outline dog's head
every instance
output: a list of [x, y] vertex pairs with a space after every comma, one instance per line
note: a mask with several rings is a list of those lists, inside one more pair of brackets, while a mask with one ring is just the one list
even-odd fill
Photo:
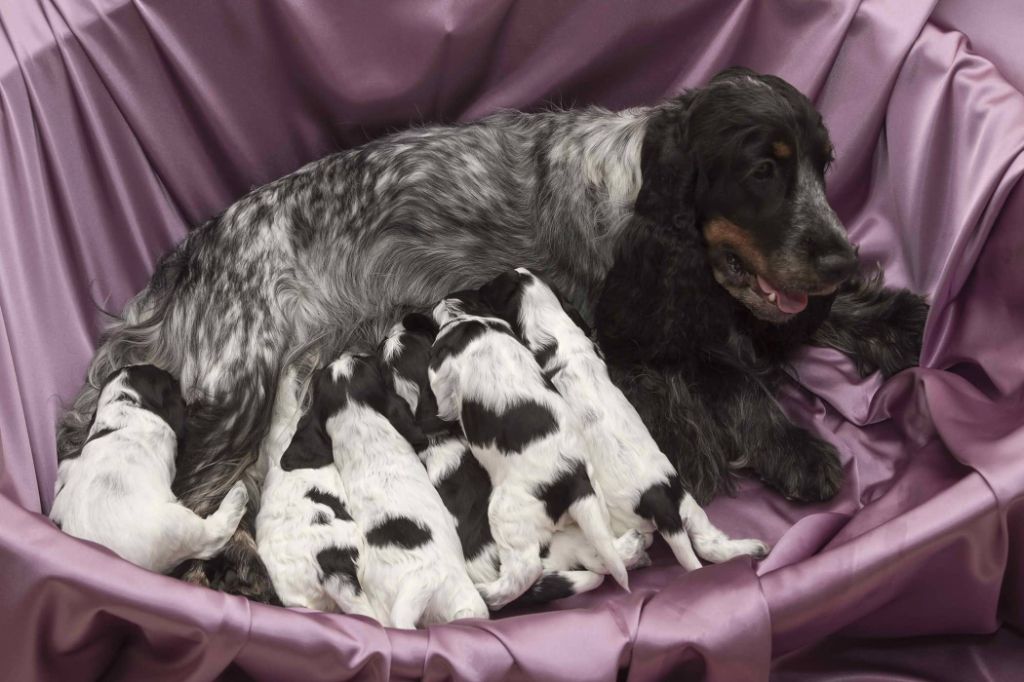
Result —
[[719, 74], [708, 85], [661, 107], [649, 122], [641, 152], [642, 186], [635, 205], [638, 214], [672, 228], [701, 230], [715, 279], [760, 319], [781, 323], [806, 308], [809, 296], [827, 295], [857, 270], [857, 254], [825, 196], [825, 174], [833, 158], [833, 147], [822, 119], [809, 100], [782, 79], [734, 67]]

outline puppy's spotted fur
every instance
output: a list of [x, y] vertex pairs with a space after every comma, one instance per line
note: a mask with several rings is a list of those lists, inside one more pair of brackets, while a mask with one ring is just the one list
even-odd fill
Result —
[[[256, 527], [257, 548], [271, 576], [276, 593], [284, 606], [296, 606], [328, 612], [337, 611], [382, 620], [363, 591], [359, 575], [365, 542], [362, 532], [348, 511], [347, 496], [330, 447], [326, 448], [322, 440], [308, 438], [314, 430], [303, 424], [303, 438], [294, 438], [301, 416], [294, 371], [289, 371], [281, 381], [275, 401], [270, 431], [262, 445], [261, 456], [267, 469]], [[313, 407], [306, 421], [324, 418], [316, 410], [323, 403], [318, 394], [321, 381], [313, 389]]]
[[[417, 423], [428, 437], [428, 445], [418, 453], [433, 483], [451, 514], [458, 530], [470, 577], [477, 584], [490, 583], [499, 577], [500, 562], [488, 519], [488, 508], [492, 487], [489, 475], [472, 454], [458, 424], [440, 420], [428, 376], [430, 352], [437, 330], [432, 320], [420, 314], [410, 314], [394, 326], [380, 348], [386, 376], [415, 414]], [[608, 568], [576, 524], [570, 524], [554, 533], [549, 546], [542, 549], [543, 577], [509, 606], [520, 606], [564, 598], [595, 588], [601, 584]], [[639, 551], [641, 538], [628, 534], [616, 540], [619, 555], [636, 557], [626, 565], [631, 568], [647, 562], [646, 557]]]
[[375, 358], [345, 353], [320, 374], [322, 386], [310, 411], [316, 418], [303, 422], [293, 442], [327, 444], [344, 481], [353, 518], [366, 534], [365, 554], [359, 565], [362, 587], [383, 624], [398, 628], [413, 628], [465, 618], [488, 618], [488, 609], [466, 572], [465, 562], [455, 525], [415, 454], [414, 447], [426, 445], [404, 401], [387, 391]]
[[594, 479], [602, 488], [615, 534], [637, 529], [649, 532], [656, 528], [665, 539], [680, 564], [689, 571], [701, 567], [697, 555], [716, 564], [744, 554], [762, 558], [768, 547], [756, 540], [731, 540], [712, 524], [704, 511], [683, 488], [673, 465], [660, 450], [631, 404], [612, 382], [600, 352], [577, 314], [557, 293], [523, 267], [500, 276], [480, 289], [481, 299], [507, 321], [536, 356], [544, 372], [575, 414], [591, 462]]
[[540, 550], [551, 542], [553, 533], [571, 519], [576, 522], [619, 584], [628, 589], [627, 571], [609, 527], [608, 513], [600, 489], [593, 484], [569, 408], [547, 382], [529, 351], [514, 337], [507, 323], [494, 317], [474, 296], [475, 292], [460, 292], [441, 301], [432, 312], [441, 329], [434, 343], [428, 372], [440, 419], [460, 423], [464, 437], [493, 484], [488, 509], [489, 522], [500, 560], [500, 578], [477, 586], [491, 608], [499, 608], [520, 596], [541, 577], [543, 569]]

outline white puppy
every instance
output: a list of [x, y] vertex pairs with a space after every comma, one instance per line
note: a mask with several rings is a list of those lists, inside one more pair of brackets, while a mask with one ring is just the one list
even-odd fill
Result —
[[[324, 417], [304, 427], [322, 429], [333, 444], [333, 456], [348, 491], [351, 514], [365, 532], [366, 548], [360, 576], [364, 590], [384, 624], [399, 628], [410, 628], [470, 617], [487, 618], [489, 610], [467, 574], [459, 538], [451, 518], [414, 452], [414, 444], [422, 447], [423, 439], [406, 404], [395, 394], [388, 391], [375, 359], [346, 352], [322, 373], [323, 386], [312, 409]], [[305, 436], [301, 427], [295, 439], [321, 437], [317, 435]]]
[[[460, 538], [470, 578], [477, 584], [490, 583], [498, 578], [500, 563], [488, 520], [488, 507], [492, 486], [489, 476], [472, 454], [458, 424], [439, 419], [435, 400], [429, 384], [428, 369], [432, 345], [437, 333], [437, 326], [429, 317], [411, 313], [391, 329], [381, 348], [381, 360], [386, 380], [407, 403], [428, 440], [428, 446], [418, 452], [430, 478], [452, 516]], [[549, 547], [541, 547], [542, 564], [545, 572], [541, 579], [508, 606], [519, 607], [565, 598], [600, 586], [607, 569], [600, 557], [575, 523], [566, 528], [555, 532]], [[632, 537], [633, 553], [637, 555], [636, 565], [647, 558], [638, 548], [642, 538]], [[590, 570], [576, 570], [580, 566]]]
[[[347, 509], [345, 490], [333, 457], [333, 448], [322, 422], [329, 416], [318, 410], [325, 402], [319, 394], [325, 390], [334, 390], [334, 383], [320, 373], [314, 376], [312, 406], [304, 417], [297, 402], [297, 388], [294, 371], [290, 370], [281, 380], [274, 405], [270, 430], [261, 447], [261, 457], [265, 460], [266, 472], [256, 527], [258, 551], [267, 568], [281, 602], [286, 606], [297, 606], [324, 611], [338, 611], [380, 619], [362, 589], [359, 576], [361, 558], [364, 553], [364, 536]], [[301, 437], [293, 437], [300, 423], [303, 419]]]
[[165, 573], [187, 559], [209, 559], [224, 547], [241, 520], [248, 498], [243, 482], [234, 484], [215, 513], [204, 519], [178, 502], [170, 487], [176, 472], [176, 458], [184, 430], [185, 410], [179, 383], [169, 373], [148, 364], [123, 368], [110, 376], [103, 386], [87, 441], [79, 457], [64, 460], [59, 464], [55, 500], [49, 516], [65, 533], [104, 545], [127, 560], [150, 570]]
[[477, 587], [491, 608], [499, 608], [521, 595], [540, 578], [543, 571], [541, 549], [550, 543], [555, 530], [572, 520], [577, 523], [618, 583], [628, 590], [626, 569], [608, 525], [608, 515], [599, 488], [592, 485], [583, 449], [566, 402], [546, 382], [530, 351], [513, 336], [508, 324], [494, 317], [480, 304], [475, 292], [460, 292], [449, 296], [435, 307], [432, 315], [441, 328], [432, 349], [429, 376], [441, 420], [458, 421], [474, 456], [487, 472], [493, 485], [488, 510], [489, 521], [500, 561], [500, 578]]
[[602, 487], [615, 533], [635, 528], [648, 532], [656, 527], [667, 542], [679, 563], [689, 571], [702, 566], [695, 553], [710, 562], [722, 562], [741, 555], [764, 556], [769, 548], [762, 542], [751, 539], [732, 540], [713, 525], [702, 508], [683, 490], [674, 466], [658, 447], [633, 406], [611, 380], [605, 364], [582, 319], [553, 289], [523, 267], [503, 274], [480, 289], [481, 299], [507, 321], [533, 352], [556, 389], [565, 398], [584, 437], [597, 483]]

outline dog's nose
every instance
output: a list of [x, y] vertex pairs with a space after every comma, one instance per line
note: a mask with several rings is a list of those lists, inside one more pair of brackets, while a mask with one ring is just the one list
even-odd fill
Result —
[[855, 273], [858, 267], [857, 255], [853, 249], [846, 249], [842, 251], [824, 254], [816, 259], [816, 269], [820, 278], [830, 285], [843, 282]]

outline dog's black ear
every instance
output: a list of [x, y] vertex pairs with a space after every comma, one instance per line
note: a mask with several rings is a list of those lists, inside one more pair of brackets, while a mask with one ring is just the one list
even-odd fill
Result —
[[656, 222], [664, 227], [684, 229], [692, 227], [694, 221], [695, 185], [697, 178], [696, 160], [688, 140], [686, 131], [693, 94], [689, 94], [672, 102], [663, 109], [654, 114], [648, 122], [641, 148], [641, 186], [634, 207], [635, 213]]
[[707, 346], [729, 336], [733, 306], [732, 297], [715, 282], [699, 229], [671, 231], [635, 215], [624, 230], [617, 250], [616, 259], [606, 278], [595, 308], [595, 324], [600, 344], [609, 361], [620, 364], [639, 362], [653, 364], [699, 361]]
[[432, 339], [438, 334], [439, 327], [432, 317], [419, 313], [409, 313], [403, 317], [402, 324], [406, 331], [425, 334]]
[[514, 329], [518, 326], [522, 289], [529, 277], [513, 269], [503, 273], [481, 287], [479, 291], [481, 300], [501, 318], [510, 323]]

